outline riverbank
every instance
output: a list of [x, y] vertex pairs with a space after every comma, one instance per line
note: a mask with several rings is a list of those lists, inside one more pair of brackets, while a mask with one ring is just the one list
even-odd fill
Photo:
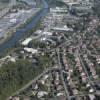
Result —
[[25, 27], [18, 29], [14, 32], [14, 36], [13, 34], [10, 39], [7, 40], [7, 41], [0, 45], [0, 53], [2, 53], [7, 49], [11, 48], [13, 46], [23, 37], [32, 29], [34, 28], [41, 18], [42, 18], [48, 13], [49, 9], [49, 8], [44, 9], [46, 8], [41, 8], [41, 10], [35, 14], [32, 18], [31, 22], [26, 25], [25, 26]]
[[7, 32], [3, 33], [5, 34], [0, 38], [0, 45], [7, 41], [13, 36], [17, 29], [22, 28], [23, 27], [31, 21], [33, 16], [35, 16], [36, 13], [40, 11], [40, 8], [36, 8], [38, 9], [32, 9], [35, 10], [31, 15], [29, 15], [28, 19], [27, 19], [23, 22], [22, 22], [16, 26], [12, 27], [10, 28], [12, 29], [8, 29]]

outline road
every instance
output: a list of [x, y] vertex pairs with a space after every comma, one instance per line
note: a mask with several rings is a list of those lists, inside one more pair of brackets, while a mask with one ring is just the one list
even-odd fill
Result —
[[62, 69], [62, 67], [59, 54], [59, 48], [57, 51], [58, 63], [61, 70], [60, 69], [61, 75], [61, 77], [63, 85], [65, 90], [66, 98], [69, 100], [71, 100], [69, 93], [68, 88], [66, 85], [65, 81], [64, 80]]
[[31, 84], [35, 82], [42, 77], [44, 75], [49, 72], [53, 70], [61, 70], [59, 68], [55, 67], [51, 67], [45, 70], [45, 71], [40, 74], [35, 78], [32, 80], [26, 85], [22, 88], [15, 92], [12, 96], [19, 94], [21, 92], [27, 88], [31, 85], [33, 85]]
[[[76, 54], [78, 58], [79, 56], [80, 61], [85, 72], [87, 76], [88, 82], [88, 83], [92, 85], [93, 81], [92, 81], [90, 76], [86, 68], [85, 64], [84, 64], [79, 52], [79, 49], [77, 49], [77, 53]], [[92, 87], [95, 91], [95, 87], [92, 86]]]

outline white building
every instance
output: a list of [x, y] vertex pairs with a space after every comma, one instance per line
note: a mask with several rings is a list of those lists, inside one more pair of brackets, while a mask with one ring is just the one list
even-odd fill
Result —
[[32, 41], [32, 38], [31, 37], [26, 39], [22, 42], [22, 45], [26, 46], [26, 45], [30, 44], [28, 43]]
[[34, 54], [38, 52], [38, 50], [37, 49], [29, 48], [25, 47], [24, 49], [26, 52]]

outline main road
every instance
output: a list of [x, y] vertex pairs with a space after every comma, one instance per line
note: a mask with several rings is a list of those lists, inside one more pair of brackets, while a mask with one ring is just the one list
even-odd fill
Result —
[[9, 40], [0, 45], [0, 53], [2, 53], [5, 49], [10, 48], [16, 44], [28, 31], [35, 27], [35, 26], [39, 21], [39, 20], [45, 16], [48, 12], [49, 11], [49, 7], [46, 1], [45, 0], [41, 0], [41, 3], [43, 3], [43, 8], [38, 12], [37, 12], [35, 16], [34, 15], [31, 21], [31, 22], [26, 25], [24, 25], [26, 26], [20, 29], [17, 29], [16, 31]]

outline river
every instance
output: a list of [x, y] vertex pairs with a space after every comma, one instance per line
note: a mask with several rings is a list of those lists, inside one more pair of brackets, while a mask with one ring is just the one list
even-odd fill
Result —
[[49, 9], [47, 2], [45, 0], [41, 0], [42, 4], [43, 2], [43, 7], [39, 12], [38, 11], [34, 17], [33, 15], [32, 21], [26, 25], [25, 26], [24, 28], [19, 29], [18, 28], [14, 34], [13, 32], [14, 36], [13, 34], [12, 36], [9, 40], [4, 43], [0, 45], [0, 53], [1, 53], [8, 48], [10, 48], [16, 44], [28, 31], [35, 27], [35, 26], [39, 21], [41, 18], [42, 18], [48, 13]]

